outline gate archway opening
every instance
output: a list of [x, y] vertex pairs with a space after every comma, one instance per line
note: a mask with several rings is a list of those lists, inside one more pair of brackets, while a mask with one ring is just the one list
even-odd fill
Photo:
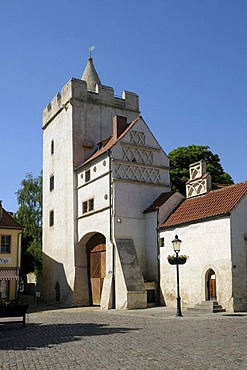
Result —
[[89, 239], [86, 245], [87, 259], [88, 273], [89, 285], [89, 289], [90, 305], [100, 305], [102, 291], [104, 279], [106, 274], [106, 240], [104, 235], [97, 233]]

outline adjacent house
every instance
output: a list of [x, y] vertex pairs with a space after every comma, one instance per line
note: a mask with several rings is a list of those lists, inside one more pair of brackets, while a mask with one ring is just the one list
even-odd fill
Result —
[[161, 276], [160, 286], [164, 303], [169, 306], [176, 306], [175, 268], [167, 262], [167, 256], [173, 254], [172, 241], [177, 234], [182, 241], [181, 254], [188, 256], [186, 264], [180, 266], [180, 275], [181, 299], [184, 307], [192, 307], [205, 301], [217, 301], [227, 311], [247, 311], [247, 182], [226, 186], [218, 186], [211, 183], [210, 174], [206, 173], [206, 165], [204, 160], [190, 165], [190, 179], [187, 184], [187, 196], [163, 222], [160, 226], [160, 236], [162, 243], [160, 250]]
[[2, 202], [0, 202], [0, 268], [0, 301], [8, 301], [15, 300], [17, 297], [18, 284], [19, 276], [19, 272], [21, 264], [21, 240], [23, 228], [2, 206]]

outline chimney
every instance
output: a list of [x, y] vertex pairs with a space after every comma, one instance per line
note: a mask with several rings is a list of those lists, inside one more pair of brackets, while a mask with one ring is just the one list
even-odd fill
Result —
[[114, 141], [118, 139], [121, 134], [126, 130], [128, 126], [127, 121], [127, 117], [119, 116], [114, 116], [113, 121], [113, 137]]

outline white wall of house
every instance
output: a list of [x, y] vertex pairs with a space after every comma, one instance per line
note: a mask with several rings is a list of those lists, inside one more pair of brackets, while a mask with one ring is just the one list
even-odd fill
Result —
[[166, 305], [176, 307], [176, 266], [168, 264], [167, 256], [174, 254], [172, 242], [176, 233], [182, 241], [181, 250], [180, 254], [190, 256], [185, 265], [179, 265], [180, 281], [180, 291], [182, 307], [191, 307], [196, 304], [206, 300], [206, 272], [210, 269], [215, 270], [216, 278], [217, 300], [227, 311], [233, 311], [232, 284], [231, 238], [230, 218], [227, 217], [218, 219], [195, 223], [190, 225], [172, 229], [162, 230], [159, 236], [164, 237], [164, 246], [161, 250], [161, 291]]
[[[112, 148], [113, 165], [114, 197], [114, 232], [115, 238], [133, 238], [138, 259], [144, 279], [148, 279], [152, 276], [157, 276], [157, 268], [152, 273], [150, 265], [147, 277], [146, 274], [147, 259], [146, 250], [146, 219], [143, 212], [161, 193], [170, 190], [169, 163], [169, 159], [161, 148], [144, 121], [140, 118], [135, 125], [127, 132], [123, 139]], [[153, 260], [157, 254], [155, 230], [153, 236], [155, 240], [152, 244], [152, 252], [149, 251], [152, 255]], [[156, 266], [156, 262], [153, 261], [151, 265]]]
[[159, 282], [159, 271], [158, 267], [159, 263], [159, 242], [157, 230], [158, 224], [158, 215], [157, 211], [145, 214], [145, 239], [146, 267], [145, 280], [151, 282]]
[[[156, 228], [153, 224], [148, 226], [149, 230], [153, 227], [152, 233], [154, 242], [149, 245], [148, 257], [152, 257], [152, 262], [147, 262], [146, 249], [146, 220], [143, 211], [159, 196], [161, 192], [170, 190], [169, 181], [169, 160], [151, 133], [144, 121], [140, 119], [119, 142], [112, 147], [109, 158], [107, 153], [83, 165], [78, 171], [77, 177], [78, 189], [78, 241], [85, 240], [85, 235], [95, 232], [99, 232], [106, 236], [107, 243], [106, 264], [106, 280], [109, 281], [108, 271], [112, 272], [113, 267], [112, 254], [112, 243], [116, 244], [116, 239], [133, 240], [139, 266], [134, 273], [138, 274], [139, 267], [144, 279], [146, 279], [146, 265], [150, 271], [148, 276], [154, 278], [156, 282], [158, 277]], [[117, 308], [127, 308], [130, 300], [134, 303], [133, 299], [141, 299], [133, 286], [130, 293], [127, 289], [122, 265], [126, 263], [127, 255], [122, 255], [120, 262], [119, 250], [115, 249], [115, 264], [114, 268], [116, 288], [116, 295], [115, 299]], [[83, 203], [90, 198], [94, 198], [94, 210], [83, 215]], [[112, 239], [110, 241], [110, 199], [112, 195]], [[117, 173], [117, 166], [124, 164], [128, 173]], [[144, 178], [137, 178], [134, 173], [137, 168], [145, 174]], [[103, 287], [102, 299], [105, 303], [106, 288]], [[90, 181], [86, 182], [86, 173], [90, 169]], [[114, 181], [110, 193], [110, 180]], [[152, 170], [157, 171], [154, 177]], [[132, 156], [136, 160], [132, 163]], [[137, 132], [137, 138], [133, 139]], [[105, 285], [110, 286], [107, 281]]]
[[232, 244], [232, 265], [233, 287], [233, 293], [234, 307], [235, 311], [247, 311], [247, 211], [247, 195], [241, 201], [238, 206], [234, 209], [231, 215], [231, 222]]
[[[126, 184], [122, 182], [114, 182], [114, 195], [116, 200], [115, 204], [114, 231], [115, 238], [133, 239], [142, 273], [146, 280], [146, 219], [143, 213], [146, 207], [146, 200], [149, 199], [149, 205], [158, 197], [152, 190], [152, 186], [135, 183], [130, 183]], [[157, 188], [157, 192], [161, 193], [161, 188]]]

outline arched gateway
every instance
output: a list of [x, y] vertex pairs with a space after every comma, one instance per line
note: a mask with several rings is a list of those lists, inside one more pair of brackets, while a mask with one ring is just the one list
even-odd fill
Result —
[[104, 235], [98, 233], [90, 238], [86, 245], [87, 259], [88, 272], [89, 284], [89, 290], [90, 304], [95, 305], [100, 305], [101, 296], [103, 285], [104, 280], [106, 273], [106, 248], [105, 239]]

